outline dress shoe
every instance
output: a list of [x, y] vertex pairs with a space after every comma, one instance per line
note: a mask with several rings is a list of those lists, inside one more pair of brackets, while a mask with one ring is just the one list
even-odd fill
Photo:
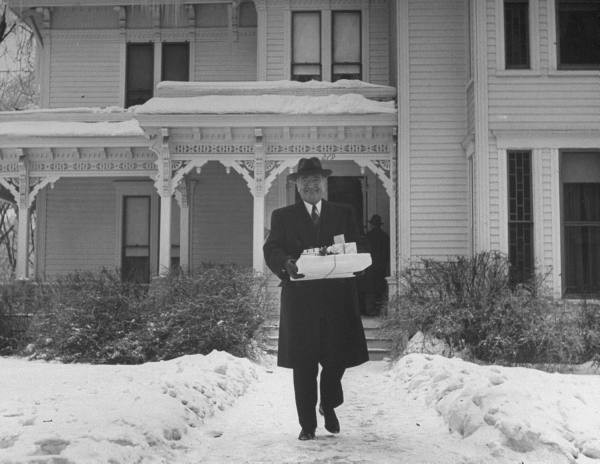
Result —
[[313, 431], [308, 431], [304, 429], [302, 429], [298, 437], [298, 439], [302, 441], [311, 440], [315, 439], [315, 432]]
[[324, 416], [325, 420], [325, 429], [331, 433], [336, 434], [340, 432], [340, 426], [339, 421], [337, 417], [333, 408], [325, 410], [320, 404], [319, 406], [319, 413]]

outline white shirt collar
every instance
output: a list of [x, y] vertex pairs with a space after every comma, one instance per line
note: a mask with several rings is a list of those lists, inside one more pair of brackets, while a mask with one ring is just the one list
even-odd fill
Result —
[[[309, 203], [304, 201], [305, 206], [309, 215], [309, 217], [312, 213], [312, 209], [313, 205]], [[316, 204], [316, 207], [319, 215], [320, 217], [321, 213], [322, 200], [318, 200], [320, 201]]]

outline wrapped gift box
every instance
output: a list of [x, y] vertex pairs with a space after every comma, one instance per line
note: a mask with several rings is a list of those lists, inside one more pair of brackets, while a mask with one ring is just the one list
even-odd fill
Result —
[[370, 253], [349, 253], [347, 254], [335, 254], [322, 256], [308, 255], [301, 255], [296, 264], [298, 268], [298, 273], [306, 277], [292, 280], [299, 281], [322, 279], [343, 278], [354, 277], [354, 273], [365, 270], [372, 262]]

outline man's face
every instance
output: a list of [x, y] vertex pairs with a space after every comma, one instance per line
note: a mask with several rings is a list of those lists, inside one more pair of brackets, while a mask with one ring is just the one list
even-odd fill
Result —
[[319, 174], [314, 175], [301, 176], [297, 178], [296, 183], [297, 189], [302, 200], [311, 204], [316, 204], [323, 198], [325, 191], [325, 178]]

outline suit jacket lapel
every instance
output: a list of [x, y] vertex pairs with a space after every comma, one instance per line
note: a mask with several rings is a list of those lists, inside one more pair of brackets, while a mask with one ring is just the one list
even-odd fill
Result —
[[309, 248], [318, 246], [317, 239], [316, 231], [313, 225], [312, 220], [305, 207], [304, 202], [299, 202], [301, 203], [297, 203], [296, 212], [296, 216], [298, 228], [300, 232], [300, 236], [304, 244], [304, 248]]

